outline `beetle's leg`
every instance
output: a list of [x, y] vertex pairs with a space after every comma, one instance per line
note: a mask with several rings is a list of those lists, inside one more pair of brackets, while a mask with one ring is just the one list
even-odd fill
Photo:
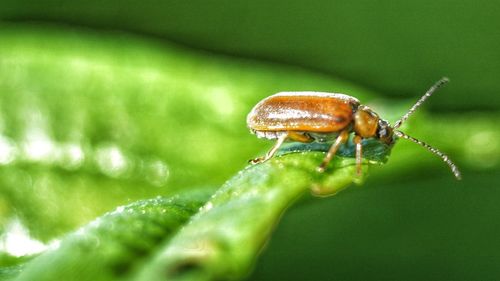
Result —
[[362, 168], [361, 170], [362, 154], [362, 143], [361, 145], [362, 138], [361, 136], [355, 135], [354, 139], [353, 140], [356, 146], [356, 167], [357, 175], [360, 176], [361, 176]]
[[286, 139], [288, 137], [288, 133], [282, 133], [284, 134], [280, 135], [275, 144], [266, 154], [264, 157], [260, 157], [250, 160], [249, 159], [249, 163], [254, 164], [256, 164], [264, 162], [270, 159], [276, 152]]
[[348, 134], [349, 134], [348, 130], [343, 130], [336, 139], [334, 143], [330, 148], [322, 162], [320, 166], [317, 168], [318, 172], [324, 172], [325, 169], [333, 157], [336, 153], [341, 144], [346, 142], [348, 138]]
[[313, 141], [314, 139], [307, 135], [302, 133], [291, 131], [289, 131], [288, 134], [288, 138], [291, 140], [304, 143], [308, 143]]

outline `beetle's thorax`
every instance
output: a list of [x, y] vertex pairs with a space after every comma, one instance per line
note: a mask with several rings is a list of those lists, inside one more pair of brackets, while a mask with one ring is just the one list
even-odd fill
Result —
[[363, 138], [376, 138], [387, 144], [392, 144], [393, 140], [393, 132], [392, 128], [387, 121], [382, 119], [371, 109], [367, 106], [359, 105], [354, 113], [353, 124], [353, 129], [356, 134], [357, 135]]
[[354, 125], [354, 130], [357, 135], [363, 138], [368, 138], [375, 137], [376, 135], [378, 124], [379, 119], [378, 115], [374, 112], [368, 107], [363, 105], [359, 105], [354, 113], [353, 119]]

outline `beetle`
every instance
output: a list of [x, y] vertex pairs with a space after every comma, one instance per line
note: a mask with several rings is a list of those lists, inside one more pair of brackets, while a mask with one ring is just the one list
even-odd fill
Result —
[[406, 139], [424, 147], [442, 159], [450, 168], [456, 178], [461, 180], [461, 174], [457, 166], [444, 153], [429, 145], [398, 130], [401, 125], [406, 121], [413, 112], [440, 87], [450, 81], [445, 77], [437, 81], [392, 127], [386, 120], [382, 119], [369, 107], [361, 104], [358, 99], [348, 95], [338, 93], [316, 92], [280, 92], [270, 96], [257, 103], [247, 116], [247, 124], [251, 132], [255, 134], [260, 138], [275, 139], [276, 143], [264, 156], [250, 160], [252, 164], [262, 163], [270, 159], [285, 141], [310, 142], [333, 142], [317, 170], [323, 172], [342, 144], [347, 142], [350, 134], [354, 133], [353, 141], [355, 145], [356, 170], [358, 175], [361, 175], [362, 143], [363, 139], [373, 138], [392, 147], [399, 138]]

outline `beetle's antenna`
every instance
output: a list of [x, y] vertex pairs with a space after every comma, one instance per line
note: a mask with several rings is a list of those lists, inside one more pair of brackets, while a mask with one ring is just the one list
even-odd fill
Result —
[[400, 127], [409, 117], [419, 106], [423, 104], [425, 100], [431, 96], [436, 90], [448, 82], [450, 81], [447, 77], [443, 77], [432, 86], [415, 104], [411, 107], [409, 111], [396, 122], [393, 128], [396, 129]]
[[440, 157], [450, 168], [457, 180], [461, 180], [461, 174], [457, 166], [450, 160], [448, 156], [437, 149], [433, 147], [432, 147], [426, 143], [421, 141], [406, 134], [398, 130], [394, 130], [394, 134], [398, 136], [411, 141], [424, 147], [434, 154]]

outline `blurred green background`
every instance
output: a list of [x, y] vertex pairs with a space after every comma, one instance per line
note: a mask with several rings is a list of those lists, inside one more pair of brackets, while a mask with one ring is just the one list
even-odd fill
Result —
[[290, 209], [281, 222], [248, 280], [497, 280], [500, 276], [500, 194], [499, 187], [500, 133], [500, 85], [497, 81], [500, 73], [500, 1], [486, 1], [260, 1], [5, 1], [0, 4], [0, 227], [3, 265], [15, 264], [14, 257], [30, 251], [11, 247], [12, 243], [30, 244], [32, 249], [40, 247], [122, 204], [194, 187], [215, 188], [247, 164], [246, 160], [264, 152], [271, 144], [247, 133], [244, 116], [259, 99], [281, 90], [311, 90], [343, 92], [357, 97], [393, 122], [434, 82], [442, 76], [449, 76], [452, 83], [435, 95], [404, 129], [448, 153], [463, 170], [464, 180], [457, 183], [443, 163], [414, 144], [398, 143], [387, 165], [373, 169], [364, 187], [354, 187], [331, 198], [308, 200]]

